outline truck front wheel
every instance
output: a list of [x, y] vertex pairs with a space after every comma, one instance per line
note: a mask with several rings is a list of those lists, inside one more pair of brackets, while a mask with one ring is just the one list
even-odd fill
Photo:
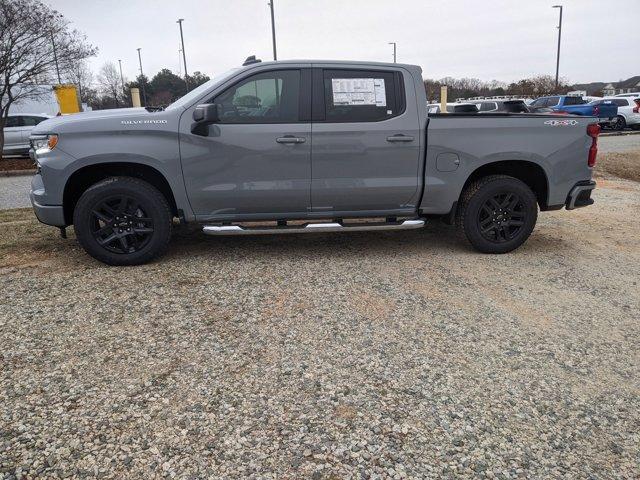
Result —
[[86, 190], [76, 204], [73, 217], [76, 236], [84, 250], [98, 260], [110, 265], [135, 265], [147, 262], [160, 255], [167, 247], [171, 236], [172, 224], [172, 215], [167, 201], [163, 194], [147, 182], [131, 177], [111, 177], [97, 183]]
[[537, 217], [537, 204], [536, 197], [530, 188], [523, 182], [515, 178], [503, 175], [492, 175], [480, 179], [472, 183], [463, 191], [456, 214], [456, 225], [459, 231], [472, 245], [477, 250], [484, 253], [504, 253], [514, 250], [525, 242], [530, 235], [536, 223]]

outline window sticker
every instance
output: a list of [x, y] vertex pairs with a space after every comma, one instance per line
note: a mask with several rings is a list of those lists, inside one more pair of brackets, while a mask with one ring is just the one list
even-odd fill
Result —
[[359, 105], [371, 105], [379, 107], [387, 107], [386, 97], [385, 82], [382, 78], [377, 79], [371, 78], [336, 78], [332, 80], [333, 105], [342, 105], [350, 106]]

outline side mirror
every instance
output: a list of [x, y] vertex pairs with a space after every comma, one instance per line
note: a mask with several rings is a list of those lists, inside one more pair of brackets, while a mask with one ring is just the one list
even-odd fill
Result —
[[218, 104], [201, 104], [196, 107], [193, 113], [193, 117], [194, 122], [191, 127], [191, 132], [198, 135], [205, 136], [208, 134], [208, 125], [215, 123], [219, 121], [219, 108]]

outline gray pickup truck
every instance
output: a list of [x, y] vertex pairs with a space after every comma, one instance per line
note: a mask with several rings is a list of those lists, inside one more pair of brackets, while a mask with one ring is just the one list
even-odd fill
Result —
[[590, 206], [599, 127], [595, 118], [534, 114], [427, 114], [427, 102], [420, 67], [400, 64], [323, 61], [261, 62], [250, 57], [243, 66], [218, 76], [163, 109], [133, 108], [90, 112], [47, 120], [33, 129], [31, 154], [38, 167], [32, 182], [31, 200], [39, 221], [62, 229], [73, 224], [78, 241], [91, 256], [111, 265], [127, 265], [145, 263], [163, 252], [169, 243], [175, 219], [201, 224], [206, 235], [232, 235], [413, 229], [424, 226], [426, 220], [439, 217], [455, 225], [479, 252], [506, 253], [520, 246], [532, 232], [540, 211]]

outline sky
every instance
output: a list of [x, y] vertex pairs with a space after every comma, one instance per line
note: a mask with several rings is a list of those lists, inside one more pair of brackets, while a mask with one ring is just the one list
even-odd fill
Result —
[[[557, 4], [564, 5], [563, 18], [560, 75], [571, 83], [598, 81], [616, 81], [640, 74], [638, 55], [640, 48], [640, 0], [618, 0], [614, 3], [595, 0], [274, 0], [278, 59], [325, 59], [379, 61], [393, 61], [391, 42], [397, 42], [397, 62], [421, 65], [424, 78], [469, 77], [507, 82], [538, 74], [555, 75], [559, 10], [551, 7]], [[132, 80], [138, 73], [137, 47], [141, 47], [143, 70], [150, 77], [163, 67], [176, 73], [183, 70], [178, 51], [180, 42], [178, 18], [183, 18], [184, 38], [188, 72], [201, 71], [211, 76], [240, 65], [249, 54], [265, 60], [273, 60], [270, 17], [267, 0], [43, 0], [60, 12], [100, 50], [90, 62], [95, 73], [105, 62], [122, 60], [124, 76]]]

